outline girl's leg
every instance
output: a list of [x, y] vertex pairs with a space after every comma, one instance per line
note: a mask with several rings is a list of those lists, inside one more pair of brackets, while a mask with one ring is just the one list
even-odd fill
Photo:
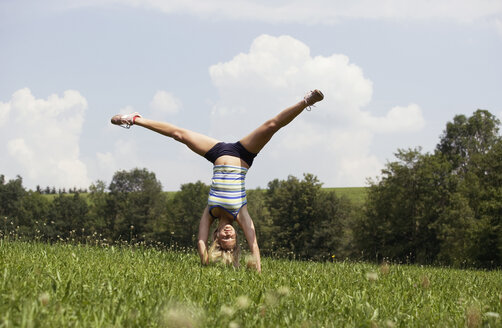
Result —
[[318, 90], [314, 90], [305, 97], [305, 99], [292, 106], [285, 109], [272, 119], [268, 120], [263, 124], [244, 138], [240, 140], [241, 144], [249, 151], [256, 154], [263, 148], [277, 131], [288, 124], [307, 107], [312, 106], [315, 102], [320, 101], [324, 98], [323, 94]]
[[134, 125], [138, 125], [156, 132], [174, 139], [184, 144], [193, 151], [203, 157], [213, 146], [219, 142], [218, 140], [190, 130], [178, 127], [172, 124], [165, 122], [161, 122], [148, 119], [141, 117], [136, 117], [134, 121]]

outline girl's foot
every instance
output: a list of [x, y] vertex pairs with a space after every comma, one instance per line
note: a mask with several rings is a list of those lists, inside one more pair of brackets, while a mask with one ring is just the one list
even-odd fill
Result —
[[124, 114], [118, 114], [112, 117], [111, 119], [111, 123], [128, 129], [129, 128], [133, 125], [136, 118], [141, 116], [139, 113], [135, 112], [134, 113], [128, 114], [122, 115]]
[[304, 100], [306, 106], [311, 106], [320, 101], [324, 99], [324, 96], [320, 90], [314, 89], [316, 90], [311, 91], [305, 95]]

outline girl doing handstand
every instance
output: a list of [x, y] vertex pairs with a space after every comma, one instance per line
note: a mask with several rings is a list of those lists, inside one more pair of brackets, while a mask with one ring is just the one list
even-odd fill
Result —
[[[204, 157], [213, 163], [213, 176], [207, 205], [200, 220], [197, 245], [202, 264], [206, 266], [210, 262], [221, 260], [228, 264], [239, 265], [239, 251], [236, 232], [233, 226], [235, 220], [243, 231], [253, 257], [252, 264], [258, 272], [261, 272], [261, 259], [253, 221], [248, 212], [245, 185], [245, 176], [253, 161], [256, 156], [278, 130], [287, 125], [307, 107], [311, 106], [325, 97], [318, 89], [308, 93], [303, 100], [285, 109], [274, 117], [268, 120], [251, 133], [235, 143], [225, 143], [207, 136], [168, 123], [147, 119], [136, 113], [124, 115], [119, 114], [112, 117], [111, 123], [128, 128], [133, 125], [138, 125], [174, 139], [184, 144], [194, 152]], [[208, 251], [207, 244], [210, 227], [214, 219], [218, 219], [217, 227], [213, 234], [213, 243]]]

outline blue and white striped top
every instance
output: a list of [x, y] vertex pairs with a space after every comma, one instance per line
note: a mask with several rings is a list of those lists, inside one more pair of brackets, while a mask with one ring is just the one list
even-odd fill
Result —
[[245, 177], [248, 169], [243, 167], [227, 165], [215, 165], [213, 168], [213, 176], [208, 199], [209, 212], [212, 216], [211, 210], [216, 207], [219, 207], [232, 214], [235, 220], [240, 210], [247, 202], [245, 186]]

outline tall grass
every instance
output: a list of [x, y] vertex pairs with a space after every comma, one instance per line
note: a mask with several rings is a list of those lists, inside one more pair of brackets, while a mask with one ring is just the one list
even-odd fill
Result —
[[398, 265], [374, 265], [362, 263], [339, 262], [319, 263], [263, 259], [263, 274], [246, 270], [244, 265], [238, 270], [218, 266], [200, 267], [195, 253], [161, 250], [149, 247], [102, 247], [79, 245], [30, 243], [0, 240], [0, 327], [284, 327], [482, 327], [502, 327], [502, 275], [500, 271], [480, 271]]

